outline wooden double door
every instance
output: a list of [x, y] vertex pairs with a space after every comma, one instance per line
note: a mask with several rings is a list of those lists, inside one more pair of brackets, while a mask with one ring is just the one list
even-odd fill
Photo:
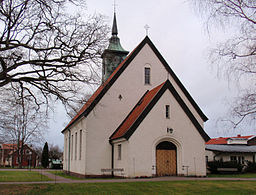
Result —
[[157, 176], [164, 176], [177, 175], [177, 157], [176, 146], [170, 142], [164, 141], [166, 142], [162, 142], [156, 146], [156, 170]]

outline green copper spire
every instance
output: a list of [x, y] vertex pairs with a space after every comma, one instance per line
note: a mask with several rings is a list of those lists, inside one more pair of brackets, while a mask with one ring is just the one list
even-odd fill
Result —
[[118, 33], [117, 26], [116, 17], [116, 13], [114, 13], [114, 16], [112, 30], [112, 35], [116, 35], [116, 37]]
[[107, 49], [105, 49], [102, 55], [103, 60], [102, 69], [102, 82], [104, 82], [112, 73], [115, 69], [125, 58], [129, 52], [123, 49], [120, 43], [120, 40], [118, 36], [117, 22], [116, 17], [116, 13], [114, 12], [113, 24], [112, 29], [112, 35], [110, 39], [109, 40], [109, 45]]
[[112, 35], [110, 39], [109, 40], [109, 45], [107, 49], [109, 50], [120, 51], [124, 51], [126, 52], [122, 47], [120, 43], [120, 40], [118, 36], [117, 37], [118, 33], [116, 18], [116, 13], [114, 13], [114, 16], [112, 30]]

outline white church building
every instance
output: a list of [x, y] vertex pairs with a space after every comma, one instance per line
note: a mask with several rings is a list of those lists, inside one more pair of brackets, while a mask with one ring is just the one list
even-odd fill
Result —
[[62, 132], [64, 136], [64, 171], [69, 173], [87, 177], [95, 177], [105, 175], [110, 175], [128, 177], [145, 177], [175, 175], [206, 176], [205, 147], [205, 142], [210, 139], [204, 130], [204, 122], [208, 120], [204, 114], [159, 52], [147, 35], [130, 54], [122, 48], [117, 34], [116, 15], [114, 19], [112, 30], [112, 36], [109, 41], [109, 45], [102, 55], [103, 60], [102, 71], [102, 84], [95, 92], [77, 114], [69, 123]]

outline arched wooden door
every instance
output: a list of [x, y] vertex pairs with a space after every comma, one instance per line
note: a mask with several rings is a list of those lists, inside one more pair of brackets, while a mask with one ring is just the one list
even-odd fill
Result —
[[164, 176], [177, 175], [177, 151], [176, 147], [173, 143], [166, 141], [159, 143], [156, 147], [156, 172], [157, 176]]

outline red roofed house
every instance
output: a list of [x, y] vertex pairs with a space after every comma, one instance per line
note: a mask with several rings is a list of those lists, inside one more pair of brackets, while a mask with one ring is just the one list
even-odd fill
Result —
[[256, 136], [254, 135], [244, 136], [238, 135], [234, 137], [224, 137], [214, 138], [206, 142], [206, 161], [236, 161], [242, 164], [246, 164], [247, 161], [254, 162], [255, 164], [256, 152]]
[[64, 136], [64, 170], [70, 173], [85, 176], [99, 176], [103, 174], [112, 174], [116, 176], [132, 177], [174, 175], [189, 175], [206, 176], [205, 153], [205, 142], [210, 139], [204, 130], [204, 122], [208, 120], [175, 74], [151, 41], [148, 36], [127, 56], [128, 52], [123, 49], [117, 36], [116, 16], [114, 15], [112, 34], [108, 48], [103, 52], [102, 84], [95, 92], [79, 112], [69, 123], [62, 132]]
[[[17, 144], [0, 144], [0, 166], [5, 166], [3, 167], [10, 166], [14, 167], [18, 166], [18, 155]], [[38, 165], [38, 156], [36, 152], [30, 147], [26, 144], [24, 144], [23, 153], [22, 166], [29, 166], [34, 167]]]

